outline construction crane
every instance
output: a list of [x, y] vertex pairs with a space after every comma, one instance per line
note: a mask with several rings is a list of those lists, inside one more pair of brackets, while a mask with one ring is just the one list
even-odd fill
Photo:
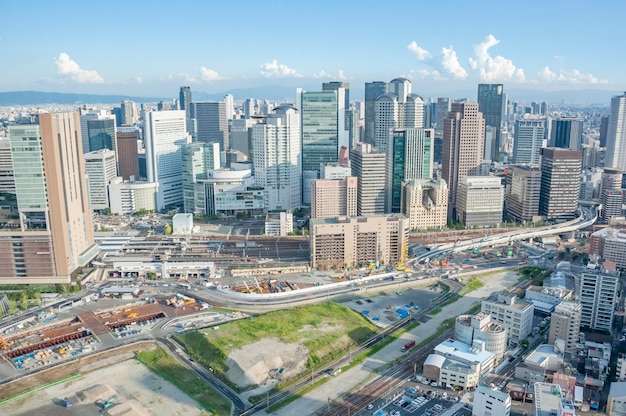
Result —
[[0, 336], [0, 349], [4, 350], [8, 348], [9, 345], [4, 338]]
[[405, 272], [411, 272], [410, 268], [406, 266], [407, 261], [408, 245], [406, 240], [404, 245], [403, 246], [402, 253], [399, 259], [397, 266], [397, 270]]

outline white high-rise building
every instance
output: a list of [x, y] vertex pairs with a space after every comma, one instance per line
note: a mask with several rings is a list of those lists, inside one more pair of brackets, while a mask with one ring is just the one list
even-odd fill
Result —
[[389, 92], [380, 96], [376, 99], [375, 110], [375, 130], [374, 139], [377, 150], [384, 153], [390, 140], [390, 136], [395, 129], [412, 128], [416, 128], [420, 129], [424, 127], [424, 100], [419, 96], [411, 92], [411, 81], [403, 78], [399, 78], [392, 80], [389, 84]]
[[508, 335], [508, 343], [510, 347], [515, 347], [531, 333], [533, 325], [533, 321], [534, 307], [533, 303], [518, 299], [515, 294], [506, 292], [499, 292], [496, 296], [482, 301], [481, 307], [481, 311], [490, 315], [492, 320], [507, 329]]
[[606, 150], [606, 162], [605, 166], [619, 169], [623, 172], [626, 171], [626, 91], [623, 95], [611, 97], [611, 107], [607, 137]]
[[619, 273], [614, 271], [609, 271], [598, 266], [594, 267], [590, 265], [581, 273], [580, 279], [580, 283], [577, 287], [577, 295], [582, 306], [582, 310], [580, 326], [594, 330], [611, 332], [617, 298], [617, 294], [619, 286]]
[[157, 210], [172, 206], [178, 206], [183, 204], [182, 178], [182, 168], [181, 145], [190, 142], [186, 127], [186, 113], [182, 110], [175, 111], [151, 111], [146, 113], [144, 139], [146, 151], [146, 166], [148, 182], [158, 182], [157, 203]]
[[85, 165], [85, 170], [87, 181], [87, 186], [89, 198], [89, 205], [92, 210], [106, 210], [109, 206], [108, 183], [117, 176], [116, 165], [116, 156], [114, 151], [105, 149], [84, 153]]
[[234, 98], [232, 94], [228, 94], [224, 96], [224, 100], [226, 108], [226, 113], [227, 119], [232, 120], [234, 116]]
[[521, 120], [517, 120], [515, 127], [515, 135], [513, 151], [513, 160], [515, 164], [538, 165], [540, 162], [540, 148], [546, 147], [545, 132], [545, 120], [535, 117], [526, 117]]
[[288, 104], [275, 108], [272, 114], [266, 117], [265, 122], [257, 124], [252, 127], [252, 142], [255, 177], [256, 185], [265, 188], [267, 208], [271, 210], [285, 210], [290, 211], [299, 207], [301, 202], [302, 166], [302, 149], [300, 139], [300, 116], [298, 112], [293, 106]]

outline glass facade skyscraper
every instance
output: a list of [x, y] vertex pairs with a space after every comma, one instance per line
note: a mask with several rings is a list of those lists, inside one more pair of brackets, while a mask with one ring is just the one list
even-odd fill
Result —
[[485, 122], [485, 126], [491, 126], [496, 128], [495, 147], [495, 153], [492, 160], [499, 161], [499, 155], [501, 144], [501, 127], [505, 103], [505, 95], [503, 92], [503, 84], [478, 84], [478, 95], [477, 99], [479, 108], [478, 109], [483, 115]]
[[87, 124], [88, 128], [88, 139], [90, 152], [105, 149], [112, 150], [116, 150], [115, 144], [116, 128], [114, 119], [102, 119], [100, 120], [88, 120]]

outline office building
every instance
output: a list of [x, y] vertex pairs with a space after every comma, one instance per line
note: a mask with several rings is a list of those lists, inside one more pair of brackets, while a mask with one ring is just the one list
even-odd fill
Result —
[[492, 321], [501, 325], [507, 330], [509, 347], [515, 347], [529, 336], [532, 331], [533, 323], [534, 305], [530, 302], [518, 299], [516, 294], [505, 292], [501, 292], [481, 302], [481, 312], [491, 315]]
[[485, 349], [495, 355], [496, 362], [501, 361], [507, 350], [507, 332], [503, 325], [493, 322], [490, 315], [482, 312], [479, 312], [473, 315], [461, 315], [457, 317], [455, 321], [454, 338], [457, 340], [466, 344], [472, 345], [474, 340], [479, 340], [485, 342]]
[[108, 183], [113, 179], [117, 177], [116, 162], [115, 151], [106, 149], [89, 152], [84, 154], [85, 166], [89, 204], [90, 209], [94, 211], [103, 211], [109, 209]]
[[574, 150], [581, 150], [583, 135], [582, 137], [583, 129], [583, 120], [579, 118], [569, 117], [563, 117], [552, 120], [551, 125], [551, 133], [549, 146], [552, 147]]
[[341, 165], [337, 163], [330, 163], [328, 164], [323, 164], [320, 168], [320, 179], [328, 179], [326, 180], [335, 179], [343, 179], [346, 177], [351, 176], [351, 166]]
[[266, 214], [265, 225], [265, 235], [268, 236], [280, 237], [281, 236], [287, 236], [294, 232], [293, 223], [293, 214], [289, 212], [283, 212], [274, 212]]
[[233, 119], [235, 114], [234, 105], [234, 98], [232, 94], [227, 94], [224, 96], [224, 100], [226, 109], [227, 120], [231, 120]]
[[186, 129], [185, 111], [180, 110], [162, 112], [152, 111], [146, 113], [145, 130], [146, 165], [148, 182], [158, 183], [157, 204], [157, 210], [162, 210], [167, 207], [183, 206], [182, 175], [182, 167], [181, 146], [189, 141]]
[[195, 127], [195, 141], [208, 143], [213, 142], [219, 143], [223, 151], [229, 149], [229, 145], [228, 120], [226, 112], [226, 104], [223, 102], [193, 102], [191, 105], [191, 117], [194, 121]]
[[220, 144], [216, 142], [212, 143], [197, 142], [191, 143], [183, 144], [181, 148], [182, 171], [183, 204], [185, 213], [193, 213], [197, 214], [204, 211], [205, 202], [203, 197], [196, 199], [196, 182], [202, 179], [206, 179], [208, 170], [221, 169], [220, 152]]
[[424, 114], [424, 100], [419, 96], [412, 93], [412, 86], [411, 81], [403, 78], [399, 78], [392, 80], [389, 84], [389, 92], [378, 97], [375, 104], [375, 132], [374, 143], [379, 152], [386, 152], [388, 144], [390, 141], [393, 131], [397, 129], [422, 129], [424, 125], [423, 112]]
[[451, 110], [451, 106], [452, 100], [447, 97], [441, 97], [437, 98], [435, 115], [436, 113], [436, 131], [442, 133], [444, 120], [448, 116], [448, 112]]
[[581, 327], [591, 330], [610, 332], [612, 327], [619, 284], [619, 273], [614, 271], [610, 271], [597, 265], [593, 267], [590, 265], [582, 271], [580, 277], [580, 283], [577, 287], [577, 295], [579, 300], [582, 305], [581, 320]]
[[83, 155], [79, 113], [39, 114], [39, 125], [22, 125], [9, 127], [15, 186], [15, 197], [8, 216], [1, 222], [14, 223], [15, 227], [1, 230], [0, 235], [0, 281], [4, 284], [22, 284], [68, 283], [77, 269], [87, 264], [97, 255], [98, 247], [94, 244], [92, 214], [88, 207], [88, 196]]
[[422, 230], [442, 228], [446, 226], [447, 222], [448, 200], [448, 190], [447, 185], [443, 179], [413, 179], [403, 182], [402, 195], [402, 213], [408, 217], [411, 230]]
[[0, 194], [15, 194], [15, 182], [13, 170], [13, 164], [11, 154], [11, 142], [9, 137], [0, 137]]
[[402, 184], [404, 180], [419, 179], [427, 179], [433, 177], [433, 151], [434, 129], [414, 129], [406, 129], [394, 130], [390, 137], [390, 142], [386, 154], [386, 209], [386, 213], [401, 212], [402, 208]]
[[120, 107], [121, 109], [121, 126], [131, 126], [138, 121], [138, 112], [137, 108], [136, 103], [128, 100], [123, 100]]
[[403, 261], [403, 257], [408, 245], [409, 223], [407, 218], [401, 214], [392, 215], [374, 215], [366, 217], [341, 217], [321, 219], [310, 219], [310, 231], [311, 265], [312, 269], [330, 269], [341, 270], [348, 268], [363, 267], [373, 263], [380, 265], [396, 266]]
[[179, 93], [179, 110], [185, 110], [186, 118], [188, 121], [191, 117], [191, 109], [192, 97], [191, 88], [188, 86], [181, 86]]
[[554, 218], [573, 215], [576, 211], [578, 207], [578, 201], [580, 182], [580, 175], [582, 167], [582, 153], [578, 150], [572, 150], [552, 148], [543, 148], [541, 151], [541, 190], [539, 208], [539, 214], [549, 219]]
[[484, 154], [483, 155], [485, 162], [492, 163], [490, 162], [494, 160], [496, 152], [496, 139], [497, 129], [492, 126], [485, 126]]
[[626, 269], [626, 234], [623, 230], [614, 228], [604, 228], [592, 233], [590, 237], [590, 243], [589, 254], [593, 256], [614, 262], [617, 268]]
[[466, 177], [459, 185], [457, 189], [458, 193], [457, 198], [456, 209], [457, 220], [467, 227], [488, 227], [496, 225], [502, 222], [504, 199], [504, 188], [499, 177], [481, 176], [475, 176], [471, 177]]
[[505, 214], [506, 218], [519, 223], [534, 222], [540, 221], [539, 210], [539, 205], [541, 189], [541, 171], [538, 166], [516, 165], [509, 165], [506, 171], [506, 183], [504, 200]]
[[208, 216], [213, 215], [231, 217], [238, 214], [255, 215], [262, 215], [266, 213], [265, 190], [255, 185], [255, 179], [252, 175], [252, 166], [248, 163], [236, 163], [231, 165], [231, 168], [210, 170], [205, 179], [196, 180], [195, 187], [196, 206], [193, 210], [195, 214]]
[[451, 110], [444, 121], [443, 132], [442, 177], [448, 185], [449, 193], [448, 218], [456, 218], [456, 199], [458, 186], [468, 176], [480, 175], [483, 158], [484, 130], [485, 123], [476, 103], [452, 103]]
[[122, 177], [125, 180], [140, 180], [138, 154], [139, 129], [133, 127], [129, 128], [125, 127], [119, 127], [116, 133], [117, 145], [118, 175]]
[[375, 143], [375, 131], [376, 109], [376, 101], [378, 97], [388, 92], [388, 86], [387, 82], [376, 81], [365, 83], [365, 92], [364, 115], [364, 138], [363, 142], [373, 146]]
[[111, 215], [132, 215], [138, 212], [144, 212], [149, 213], [158, 211], [156, 206], [158, 184], [153, 182], [137, 181], [126, 181], [121, 177], [117, 177], [110, 181], [108, 188], [109, 192], [109, 199]]
[[511, 396], [506, 392], [490, 388], [484, 385], [479, 385], [474, 394], [472, 416], [510, 416], [511, 412]]
[[573, 402], [570, 398], [566, 397], [560, 386], [556, 384], [537, 382], [534, 385], [534, 393], [535, 415], [538, 416], [576, 416], [576, 414]]
[[116, 127], [114, 118], [108, 118], [110, 119], [94, 120], [87, 120], [89, 147], [90, 151], [95, 151], [105, 149], [116, 151]]
[[605, 115], [601, 116], [600, 124], [599, 139], [598, 137], [599, 142], [599, 146], [603, 148], [606, 147], [607, 143], [608, 130], [609, 122], [609, 117], [608, 115]]
[[357, 197], [358, 181], [356, 177], [349, 176], [342, 179], [321, 179], [312, 181], [311, 212], [311, 218], [331, 218], [341, 216], [357, 216]]
[[354, 142], [352, 113], [350, 110], [350, 84], [346, 82], [337, 82], [335, 81], [331, 82], [326, 82], [322, 83], [322, 91], [337, 91], [339, 94], [344, 96], [344, 103], [338, 102], [338, 112], [344, 114], [344, 125], [343, 123], [344, 131], [343, 136], [347, 142], [342, 144], [348, 147], [348, 150], [352, 148]]
[[345, 112], [343, 108], [345, 101], [343, 87], [336, 90], [316, 92], [302, 92], [301, 97], [301, 119], [303, 190], [302, 196], [304, 205], [310, 205], [310, 181], [319, 178], [320, 165], [329, 163], [337, 162], [341, 146], [348, 146], [348, 138], [345, 128]]
[[[115, 150], [115, 143], [111, 140], [115, 138], [116, 116], [103, 109], [81, 109], [80, 114], [81, 137], [83, 138], [82, 143], [82, 152], [86, 153], [92, 150], [98, 150], [104, 148]], [[93, 149], [91, 147], [90, 133], [89, 129], [88, 122], [93, 121], [107, 121], [112, 119], [112, 127], [110, 123], [102, 123], [92, 125]]]
[[502, 145], [501, 140], [503, 115], [506, 104], [505, 95], [503, 91], [503, 84], [479, 84], [477, 98], [478, 106], [478, 110], [482, 113], [484, 120], [486, 126], [491, 126], [496, 128], [495, 147], [494, 161], [500, 161], [499, 153]]
[[302, 198], [301, 192], [302, 182], [302, 159], [300, 136], [300, 114], [292, 105], [288, 104], [277, 107], [261, 122], [252, 126], [252, 143], [254, 166], [254, 174], [256, 185], [265, 189], [267, 209], [271, 211], [293, 211], [301, 206]]
[[605, 166], [615, 168], [621, 170], [622, 172], [626, 171], [626, 91], [623, 95], [611, 97], [611, 106], [606, 139], [606, 161]]
[[527, 116], [523, 119], [517, 120], [515, 126], [513, 153], [513, 161], [515, 164], [538, 165], [540, 161], [540, 149], [545, 147], [545, 119], [531, 118]]
[[229, 143], [230, 149], [240, 152], [253, 161], [253, 156], [251, 138], [251, 130], [254, 125], [263, 120], [262, 116], [249, 119], [244, 118], [231, 120], [230, 122]]
[[620, 189], [613, 190], [602, 190], [600, 201], [602, 205], [601, 218], [603, 223], [608, 223], [611, 218], [616, 217], [623, 217], [623, 213], [624, 191]]
[[562, 339], [565, 343], [565, 352], [575, 354], [579, 337], [582, 313], [582, 304], [571, 302], [560, 302], [555, 308], [551, 315], [550, 327], [548, 341], [549, 344], [554, 345], [557, 339]]
[[357, 215], [362, 216], [378, 214], [383, 214], [385, 211], [385, 202], [386, 192], [385, 188], [386, 166], [386, 156], [384, 153], [376, 152], [370, 144], [362, 143], [358, 143], [352, 151], [350, 155], [352, 176], [356, 176], [358, 180], [357, 201]]

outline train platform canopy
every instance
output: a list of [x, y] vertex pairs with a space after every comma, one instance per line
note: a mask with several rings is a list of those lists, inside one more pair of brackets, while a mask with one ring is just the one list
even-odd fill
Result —
[[137, 295], [139, 292], [139, 288], [127, 287], [105, 287], [100, 290], [101, 295], [107, 295], [126, 294], [130, 294]]

